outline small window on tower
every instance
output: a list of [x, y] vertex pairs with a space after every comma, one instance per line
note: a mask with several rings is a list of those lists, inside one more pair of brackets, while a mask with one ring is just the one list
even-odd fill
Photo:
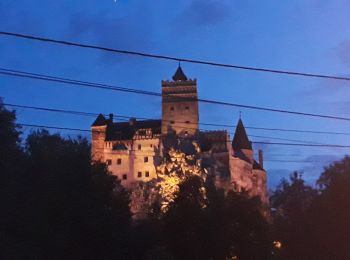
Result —
[[141, 144], [138, 145], [138, 150], [141, 150]]
[[112, 160], [111, 159], [107, 159], [106, 162], [107, 165], [111, 165], [112, 164]]
[[145, 173], [145, 177], [149, 177], [149, 171], [146, 171]]
[[127, 174], [123, 174], [122, 176], [123, 180], [127, 180]]
[[117, 164], [120, 165], [122, 161], [122, 159], [120, 158], [117, 159]]
[[148, 157], [144, 157], [144, 162], [147, 163], [148, 161]]
[[188, 124], [191, 122], [189, 121], [184, 122], [187, 124]]
[[170, 121], [171, 125], [172, 124], [176, 123], [174, 121]]
[[142, 177], [142, 172], [138, 172], [137, 176], [140, 178]]
[[170, 107], [170, 111], [174, 111], [174, 107]]
[[186, 106], [185, 109], [188, 110], [189, 110], [189, 106]]

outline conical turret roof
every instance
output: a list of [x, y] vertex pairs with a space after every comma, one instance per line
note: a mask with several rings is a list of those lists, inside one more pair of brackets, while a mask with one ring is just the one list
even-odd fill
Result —
[[100, 113], [92, 125], [93, 126], [102, 126], [107, 124], [107, 121], [105, 117], [101, 114]]
[[233, 150], [237, 151], [243, 149], [247, 149], [252, 150], [252, 147], [251, 143], [248, 138], [245, 128], [241, 119], [239, 119], [233, 139], [232, 144], [232, 146]]
[[175, 73], [172, 78], [175, 81], [186, 81], [188, 79], [184, 73], [180, 65], [179, 65]]

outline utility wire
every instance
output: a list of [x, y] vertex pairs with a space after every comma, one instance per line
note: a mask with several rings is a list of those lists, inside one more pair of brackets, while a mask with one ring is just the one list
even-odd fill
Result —
[[[320, 147], [339, 148], [350, 148], [350, 145], [346, 145], [326, 144], [312, 144], [292, 143], [286, 143], [268, 142], [264, 142], [256, 141], [251, 143], [255, 144], [259, 144], [274, 145], [278, 145], [297, 146], [316, 147]], [[41, 125], [31, 124], [21, 123], [17, 123], [17, 125], [26, 127], [43, 128], [51, 129], [66, 130], [72, 131], [89, 132], [94, 132], [92, 131], [87, 129], [75, 128], [61, 127], [53, 126]]]
[[[161, 93], [129, 88], [112, 86], [110, 85], [95, 83], [64, 78], [32, 73], [1, 68], [0, 69], [0, 74], [10, 76], [26, 78], [34, 79], [66, 84], [73, 85], [95, 88], [108, 90], [125, 92], [145, 95], [156, 96], [162, 96]], [[350, 121], [350, 118], [344, 117], [335, 116], [318, 114], [286, 110], [282, 109], [262, 107], [241, 104], [205, 99], [186, 98], [184, 97], [175, 97], [179, 100], [192, 101], [196, 101], [209, 104], [222, 105], [224, 106], [237, 107], [256, 110], [283, 113], [319, 118], [332, 119], [337, 120]], [[165, 95], [171, 97], [173, 95]]]
[[[60, 113], [71, 114], [79, 116], [91, 116], [95, 117], [99, 115], [96, 113], [77, 111], [58, 109], [42, 107], [18, 105], [3, 103], [3, 105], [16, 108], [30, 109], [48, 112], [56, 112]], [[249, 137], [262, 138], [266, 139], [279, 140], [287, 141], [292, 142], [300, 142], [305, 143], [322, 144], [315, 142], [311, 141], [301, 140], [282, 138], [266, 136], [254, 135], [249, 135]], [[211, 130], [204, 129], [192, 128], [183, 126], [182, 128], [187, 129], [205, 131], [209, 131]], [[121, 117], [123, 120], [133, 118], [130, 116], [115, 116], [117, 117]], [[154, 119], [144, 118], [142, 119], [151, 120], [156, 120]], [[234, 135], [234, 133], [232, 132], [226, 132], [229, 134]], [[173, 122], [182, 123], [186, 123], [184, 122], [175, 121]], [[170, 121], [168, 120], [162, 120], [165, 121]]]
[[327, 144], [311, 144], [293, 143], [289, 143], [271, 142], [266, 142], [256, 141], [251, 143], [257, 144], [274, 145], [279, 145], [294, 146], [298, 146], [315, 147], [321, 147], [338, 148], [350, 148], [350, 145], [345, 145]]
[[[15, 104], [7, 103], [3, 103], [3, 105], [15, 108], [22, 108], [27, 109], [40, 110], [50, 112], [54, 112], [70, 114], [81, 116], [98, 117], [99, 113], [86, 112], [69, 110], [59, 109], [44, 107], [30, 106]], [[274, 128], [270, 128], [251, 126], [245, 126], [246, 129], [260, 130], [273, 131], [294, 132], [303, 133], [320, 134], [343, 135], [350, 135], [350, 132], [332, 132], [322, 131], [308, 130], [288, 129]], [[158, 119], [142, 117], [134, 116], [121, 115], [113, 114], [115, 118], [123, 119], [127, 119], [134, 118], [141, 120], [156, 120]], [[218, 124], [212, 123], [205, 123], [199, 122], [198, 125], [210, 126], [214, 126], [230, 128], [235, 128], [237, 125]], [[257, 136], [249, 135], [253, 137], [270, 138], [265, 136]], [[176, 123], [185, 123], [187, 122], [173, 121]], [[165, 121], [172, 121], [170, 120], [162, 120]], [[190, 129], [197, 129], [195, 128], [187, 128]], [[190, 122], [189, 124], [196, 124]], [[104, 116], [108, 116], [106, 113]], [[204, 131], [210, 131], [209, 129]], [[230, 134], [235, 134], [231, 132]], [[186, 128], [188, 127], [183, 127]]]
[[134, 55], [143, 57], [166, 60], [196, 64], [235, 69], [268, 73], [281, 74], [293, 76], [298, 76], [307, 77], [328, 79], [337, 80], [343, 80], [350, 81], [350, 77], [333, 76], [335, 75], [318, 74], [303, 72], [274, 69], [258, 67], [245, 66], [233, 64], [220, 63], [212, 61], [198, 60], [172, 56], [155, 54], [125, 50], [111, 48], [94, 45], [90, 44], [86, 44], [75, 42], [61, 40], [50, 38], [41, 37], [32, 35], [15, 33], [6, 31], [0, 31], [0, 35], [25, 39], [29, 40], [38, 41], [49, 43], [53, 43], [62, 45], [78, 47], [103, 51], [120, 54], [130, 55]]

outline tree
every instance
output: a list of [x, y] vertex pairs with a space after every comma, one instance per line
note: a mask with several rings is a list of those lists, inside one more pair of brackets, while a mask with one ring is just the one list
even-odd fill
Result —
[[304, 256], [304, 253], [309, 243], [305, 235], [306, 231], [305, 227], [307, 214], [310, 207], [314, 201], [317, 195], [317, 191], [311, 187], [305, 184], [301, 173], [295, 172], [290, 175], [289, 181], [283, 179], [271, 197], [271, 205], [274, 209], [273, 220], [273, 224], [274, 236], [276, 241], [281, 241], [284, 252], [286, 256], [292, 259], [297, 259]]
[[272, 242], [269, 236], [269, 230], [267, 222], [260, 212], [259, 204], [259, 200], [249, 198], [247, 194], [231, 192], [225, 193], [224, 190], [216, 188], [210, 177], [205, 182], [198, 176], [192, 176], [187, 178], [184, 182], [180, 184], [180, 188], [175, 197], [174, 201], [169, 204], [169, 209], [164, 215], [163, 219], [164, 223], [164, 232], [163, 236], [167, 242], [166, 246], [177, 259], [230, 259], [234, 257], [238, 257], [238, 259], [270, 259]]
[[350, 259], [350, 253], [348, 247], [348, 241], [350, 241], [350, 229], [349, 225], [350, 213], [350, 159], [347, 155], [341, 161], [333, 163], [324, 170], [317, 182], [322, 192], [314, 202], [309, 212], [307, 225], [310, 227], [308, 250], [307, 255], [318, 258], [329, 259]]
[[90, 147], [86, 139], [65, 139], [57, 134], [52, 135], [44, 130], [34, 132], [28, 136], [25, 147], [26, 159], [18, 162], [22, 167], [22, 171], [13, 176], [15, 181], [8, 187], [15, 195], [2, 211], [8, 217], [1, 223], [2, 237], [1, 259], [93, 259], [114, 259], [120, 257], [126, 257], [130, 217], [129, 202], [129, 196], [114, 176], [110, 175], [104, 164], [91, 164], [90, 155]]
[[[21, 132], [19, 131], [19, 127], [16, 123], [16, 115], [14, 111], [10, 111], [5, 108], [0, 98], [0, 177], [3, 178], [6, 174], [10, 174], [10, 172], [13, 172], [19, 168], [15, 167], [18, 165], [16, 161], [21, 155], [22, 150], [20, 144], [20, 140], [21, 142], [20, 136]], [[0, 181], [0, 185], [6, 181], [4, 180]]]

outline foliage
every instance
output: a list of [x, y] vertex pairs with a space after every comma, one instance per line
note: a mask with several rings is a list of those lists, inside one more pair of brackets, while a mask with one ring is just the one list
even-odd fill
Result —
[[280, 241], [282, 244], [283, 253], [292, 259], [300, 257], [305, 249], [305, 242], [303, 238], [305, 238], [305, 218], [307, 213], [317, 194], [317, 191], [305, 184], [301, 173], [295, 172], [290, 175], [289, 181], [283, 179], [272, 196], [271, 197], [271, 205], [274, 210], [273, 215], [273, 225], [274, 237], [276, 241]]
[[[236, 256], [239, 259], [269, 259], [271, 246], [269, 235], [268, 224], [258, 209], [258, 200], [248, 198], [245, 194], [240, 194], [232, 192], [226, 194], [222, 189], [217, 189], [209, 177], [205, 184], [202, 179], [197, 176], [191, 176], [182, 183], [175, 199], [169, 206], [169, 210], [165, 213], [164, 220], [164, 236], [167, 240], [167, 246], [177, 259], [228, 259]], [[204, 184], [207, 196], [203, 196], [202, 188]]]
[[128, 252], [127, 247], [130, 225], [129, 196], [116, 178], [109, 174], [104, 164], [91, 164], [90, 155], [90, 146], [84, 138], [66, 139], [57, 134], [53, 135], [44, 130], [33, 132], [27, 138], [24, 150], [19, 145], [19, 133], [16, 129], [14, 114], [1, 107], [0, 118], [5, 119], [0, 126], [1, 138], [8, 141], [0, 144], [2, 151], [9, 151], [9, 156], [1, 157], [5, 165], [13, 165], [9, 171], [4, 168], [0, 171], [1, 181], [0, 198], [1, 213], [0, 218], [0, 259], [115, 259], [119, 257], [126, 257]]
[[[190, 138], [176, 138], [172, 136], [167, 136], [164, 140], [164, 162], [157, 167], [157, 175], [158, 177], [156, 185], [159, 191], [160, 199], [160, 204], [162, 212], [166, 212], [170, 203], [174, 202], [175, 196], [179, 190], [179, 186], [183, 181], [192, 176], [198, 176], [204, 180], [208, 172], [202, 167], [200, 155], [200, 149], [197, 140]], [[201, 192], [205, 192], [203, 188]]]

